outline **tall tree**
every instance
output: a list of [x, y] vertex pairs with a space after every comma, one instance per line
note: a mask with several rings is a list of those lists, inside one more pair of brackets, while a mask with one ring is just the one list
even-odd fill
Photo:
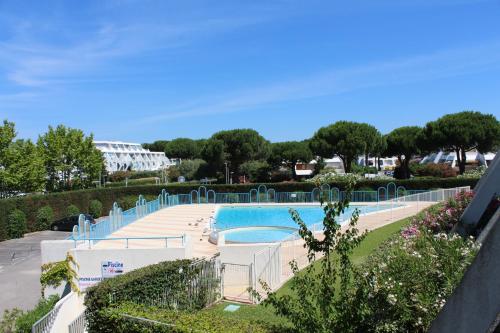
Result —
[[279, 142], [271, 144], [271, 153], [268, 159], [269, 163], [275, 167], [279, 167], [285, 165], [291, 169], [293, 177], [293, 179], [296, 179], [296, 172], [295, 167], [298, 162], [302, 162], [307, 163], [313, 159], [313, 155], [309, 147], [308, 142], [304, 141], [289, 141], [287, 142]]
[[144, 148], [154, 152], [165, 152], [166, 145], [167, 145], [169, 141], [162, 140], [158, 140], [151, 143], [143, 143], [142, 146]]
[[23, 192], [25, 193], [44, 190], [45, 182], [45, 171], [43, 167], [43, 161], [34, 144], [29, 140], [18, 140], [14, 141], [16, 135], [14, 123], [5, 120], [2, 127], [0, 125], [0, 190], [3, 196], [7, 196], [16, 193]]
[[257, 131], [250, 129], [234, 129], [236, 130], [221, 131], [214, 134], [211, 138], [206, 141], [202, 153], [202, 158], [211, 166], [213, 171], [221, 170], [224, 162], [228, 162], [232, 171], [236, 173], [240, 173], [240, 167], [244, 162], [254, 160], [266, 160], [270, 151], [270, 143], [262, 137]]
[[93, 134], [86, 137], [81, 130], [68, 128], [60, 124], [57, 128], [49, 127], [48, 132], [40, 136], [37, 143], [39, 149], [43, 155], [46, 170], [48, 177], [48, 189], [52, 190], [78, 188], [86, 187], [90, 185], [93, 180], [98, 180], [102, 171], [104, 171], [104, 163], [102, 153], [95, 146], [93, 142]]
[[361, 123], [359, 126], [359, 133], [362, 137], [364, 142], [364, 154], [365, 166], [368, 166], [368, 162], [370, 155], [375, 155], [378, 150], [378, 146], [377, 146], [380, 142], [380, 138], [382, 137], [381, 133], [373, 126], [369, 124], [365, 123]]
[[351, 166], [358, 156], [364, 154], [366, 146], [366, 140], [363, 134], [363, 130], [361, 124], [353, 122], [344, 121], [340, 121], [330, 125], [319, 129], [314, 135], [310, 141], [310, 146], [313, 153], [323, 158], [330, 158], [334, 155], [338, 155], [343, 162], [346, 173], [351, 173]]
[[401, 171], [399, 174], [401, 178], [406, 179], [411, 178], [409, 165], [412, 158], [420, 153], [420, 148], [418, 143], [418, 139], [421, 134], [422, 130], [420, 127], [414, 126], [403, 127], [397, 128], [390, 132], [386, 137], [387, 144], [386, 155], [389, 156], [397, 156], [400, 165]]
[[197, 159], [201, 157], [202, 146], [198, 141], [187, 138], [177, 138], [167, 143], [164, 150], [166, 155], [170, 158], [193, 159]]
[[425, 141], [429, 147], [455, 152], [460, 174], [465, 173], [466, 159], [466, 152], [476, 149], [483, 154], [499, 144], [500, 136], [500, 124], [494, 115], [488, 114], [484, 114], [474, 111], [464, 111], [459, 113], [449, 114], [444, 116], [434, 121], [427, 123], [424, 129], [424, 135]]

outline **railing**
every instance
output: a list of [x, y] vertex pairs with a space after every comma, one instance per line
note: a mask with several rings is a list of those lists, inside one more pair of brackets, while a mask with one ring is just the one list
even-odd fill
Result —
[[51, 330], [58, 313], [62, 306], [72, 295], [72, 293], [69, 293], [55, 304], [54, 308], [44, 316], [32, 325], [31, 333], [49, 333]]
[[68, 332], [71, 333], [85, 333], [86, 331], [86, 322], [85, 311], [83, 311], [75, 320], [68, 325]]
[[[148, 241], [155, 240], [164, 240], [165, 249], [169, 247], [169, 240], [181, 240], [181, 246], [185, 245], [186, 234], [181, 236], [161, 236], [139, 237], [111, 237], [101, 238], [97, 237], [89, 238], [84, 239], [83, 241], [86, 245], [88, 243], [89, 250], [95, 242], [104, 241], [124, 241], [125, 248], [129, 248], [129, 241], [138, 240], [144, 240]], [[74, 240], [75, 248], [82, 243], [82, 241]]]

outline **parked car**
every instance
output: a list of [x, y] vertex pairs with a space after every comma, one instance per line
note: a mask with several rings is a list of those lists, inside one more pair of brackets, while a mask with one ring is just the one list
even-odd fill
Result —
[[[78, 224], [79, 215], [75, 215], [73, 216], [67, 217], [53, 222], [50, 227], [52, 231], [73, 231], [73, 227]], [[88, 220], [91, 224], [95, 224], [96, 222], [91, 215], [87, 214], [84, 214], [86, 220]]]

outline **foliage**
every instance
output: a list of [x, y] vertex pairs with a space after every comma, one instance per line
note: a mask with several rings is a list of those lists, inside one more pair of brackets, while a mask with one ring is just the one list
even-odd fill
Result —
[[3, 126], [0, 126], [0, 198], [4, 196], [9, 196], [19, 193], [25, 193], [43, 190], [45, 183], [45, 172], [43, 166], [43, 160], [36, 147], [30, 140], [18, 140], [14, 141], [16, 135], [14, 123], [4, 120]]
[[146, 143], [142, 144], [142, 147], [145, 149], [149, 149], [150, 151], [157, 152], [165, 152], [166, 146], [167, 145], [169, 141], [161, 140], [157, 140], [159, 141], [155, 141], [152, 143]]
[[428, 164], [419, 164], [415, 165], [411, 168], [414, 175], [421, 177], [430, 177], [443, 178], [456, 177], [457, 175], [456, 171], [448, 164], [441, 163], [439, 164], [430, 163]]
[[381, 133], [373, 126], [369, 124], [365, 123], [361, 123], [358, 130], [360, 135], [363, 137], [364, 145], [363, 153], [365, 160], [365, 166], [368, 166], [368, 160], [370, 155], [380, 156], [383, 148], [384, 142]]
[[481, 178], [485, 173], [487, 169], [487, 167], [485, 166], [480, 166], [480, 167], [470, 170], [465, 171], [462, 175], [458, 175], [458, 177], [463, 178]]
[[434, 149], [438, 148], [447, 151], [451, 151], [455, 152], [457, 159], [457, 163], [461, 174], [465, 173], [466, 157], [466, 152], [471, 150], [476, 149], [483, 153], [489, 151], [494, 147], [498, 146], [500, 138], [500, 123], [494, 115], [471, 111], [464, 111], [459, 113], [449, 114], [444, 116], [435, 121], [427, 123], [424, 129], [422, 142], [429, 149]]
[[82, 212], [81, 211], [76, 205], [72, 204], [70, 204], [66, 209], [66, 217], [68, 217], [78, 215]]
[[234, 129], [236, 130], [221, 131], [216, 133], [209, 139], [205, 143], [202, 153], [202, 158], [210, 164], [210, 170], [214, 176], [218, 171], [222, 171], [225, 161], [229, 162], [229, 169], [235, 173], [239, 172], [239, 168], [244, 162], [254, 160], [264, 160], [269, 156], [270, 150], [270, 143], [262, 137], [257, 131], [250, 129]]
[[[216, 313], [207, 312], [203, 311], [194, 313], [179, 311], [174, 311], [151, 307], [140, 306], [132, 303], [123, 303], [115, 308], [109, 308], [105, 310], [103, 316], [108, 323], [114, 328], [113, 332], [124, 333], [160, 333], [164, 332], [175, 333], [201, 332], [212, 333], [232, 333], [249, 332], [258, 333], [273, 332], [271, 328], [261, 323], [242, 319], [232, 319], [226, 318]], [[146, 319], [141, 321], [130, 317]], [[127, 315], [131, 317], [122, 316]]]
[[38, 138], [38, 147], [43, 156], [45, 167], [48, 177], [47, 188], [50, 190], [58, 190], [80, 188], [88, 187], [94, 180], [98, 180], [104, 168], [104, 162], [102, 154], [94, 145], [92, 135], [86, 137], [81, 130], [70, 128], [60, 125], [55, 128], [49, 126], [48, 132]]
[[52, 208], [48, 205], [42, 207], [37, 211], [35, 224], [34, 229], [39, 231], [46, 230], [49, 228], [54, 219], [54, 213]]
[[24, 312], [17, 317], [15, 325], [16, 328], [15, 333], [31, 333], [33, 324], [44, 316], [53, 309], [55, 305], [59, 299], [59, 295], [52, 295], [47, 299], [42, 298], [38, 303], [34, 309]]
[[397, 128], [390, 132], [386, 137], [387, 146], [385, 155], [390, 156], [397, 156], [400, 164], [401, 171], [398, 172], [399, 178], [406, 179], [410, 178], [410, 160], [416, 155], [420, 153], [420, 149], [418, 139], [421, 134], [422, 130], [420, 127], [414, 126], [406, 126], [404, 127]]
[[203, 141], [195, 140], [187, 138], [178, 138], [166, 143], [164, 151], [167, 157], [172, 158], [188, 159], [192, 160], [201, 158], [201, 149], [203, 145]]
[[459, 192], [454, 198], [448, 199], [444, 204], [437, 209], [432, 210], [428, 210], [422, 215], [420, 215], [413, 219], [409, 227], [402, 231], [402, 235], [405, 237], [409, 237], [422, 231], [426, 231], [434, 233], [445, 232], [450, 232], [454, 226], [459, 220], [468, 205], [473, 200], [474, 192]]
[[[329, 202], [324, 205], [325, 216], [323, 220], [324, 228], [322, 238], [318, 239], [301, 219], [297, 211], [291, 209], [292, 217], [299, 227], [299, 234], [304, 241], [308, 252], [308, 258], [311, 263], [318, 256], [322, 258], [318, 266], [309, 265], [303, 274], [298, 274], [298, 266], [294, 260], [290, 264], [295, 275], [291, 285], [292, 294], [279, 296], [270, 290], [265, 283], [261, 283], [267, 291], [268, 298], [264, 300], [264, 304], [272, 305], [277, 313], [286, 318], [292, 323], [296, 332], [345, 332], [350, 323], [338, 319], [345, 315], [345, 304], [351, 297], [349, 286], [354, 274], [354, 267], [350, 258], [351, 253], [360, 243], [366, 234], [360, 234], [356, 228], [359, 212], [356, 208], [353, 213], [346, 230], [340, 233], [341, 227], [337, 219], [349, 205], [348, 194], [343, 200], [336, 202]], [[349, 182], [347, 193], [349, 193], [354, 184]], [[341, 288], [336, 288], [338, 283]]]
[[23, 311], [17, 308], [16, 308], [9, 310], [5, 310], [3, 316], [0, 321], [0, 332], [5, 333], [15, 333], [16, 331], [16, 320], [22, 315]]
[[44, 296], [44, 292], [47, 287], [52, 287], [56, 288], [65, 282], [70, 284], [72, 291], [79, 292], [78, 287], [75, 282], [77, 277], [77, 274], [73, 267], [78, 267], [78, 265], [75, 261], [73, 257], [68, 253], [65, 260], [57, 262], [48, 263], [41, 266], [41, 273], [40, 280], [42, 296]]
[[341, 182], [358, 181], [364, 178], [361, 175], [357, 174], [350, 173], [342, 174], [337, 174], [336, 172], [332, 171], [333, 172], [322, 173], [315, 176], [314, 177], [307, 180], [306, 181], [310, 183], [314, 183], [329, 184], [337, 182]]
[[292, 170], [293, 179], [296, 179], [295, 165], [299, 162], [308, 163], [313, 159], [313, 155], [309, 147], [308, 142], [304, 141], [299, 142], [297, 141], [290, 141], [286, 142], [280, 142], [271, 144], [271, 153], [268, 159], [269, 164], [277, 168], [284, 166], [286, 166]]
[[353, 164], [351, 168], [352, 173], [360, 175], [371, 174], [377, 174], [378, 171], [376, 167], [370, 166], [363, 166], [355, 164]]
[[21, 210], [15, 209], [8, 216], [7, 232], [9, 238], [19, 238], [23, 237], [24, 233], [27, 231], [26, 218], [25, 214]]
[[250, 182], [268, 182], [270, 179], [271, 166], [265, 161], [258, 161], [248, 161], [243, 163], [240, 167], [240, 173], [246, 176]]
[[478, 249], [472, 239], [463, 240], [460, 236], [441, 233], [434, 235], [425, 230], [418, 235], [411, 237], [396, 237], [380, 249], [376, 254], [372, 255], [360, 269], [354, 281], [353, 287], [356, 291], [348, 306], [353, 312], [350, 332], [427, 332], [430, 324], [445, 303], [447, 298], [459, 283], [466, 269], [472, 261]]
[[346, 173], [350, 173], [351, 169], [351, 166], [358, 156], [365, 153], [367, 145], [366, 139], [365, 126], [359, 123], [344, 121], [340, 121], [331, 125], [321, 128], [315, 133], [310, 142], [311, 149], [315, 154], [324, 158], [330, 158], [334, 155], [338, 155], [343, 162]]
[[[166, 309], [189, 310], [194, 310], [202, 308], [207, 305], [209, 294], [203, 290], [194, 297], [187, 291], [199, 273], [199, 265], [193, 266], [191, 260], [175, 260], [161, 263], [140, 268], [111, 279], [106, 279], [95, 286], [87, 289], [85, 301], [88, 311], [87, 319], [89, 326], [89, 332], [114, 332], [114, 325], [106, 320], [106, 309], [121, 303], [129, 301], [142, 305], [147, 299], [158, 299], [159, 295], [168, 295], [167, 299], [162, 299], [161, 306]], [[215, 285], [220, 283], [214, 280]], [[210, 285], [210, 281], [205, 281]]]
[[102, 214], [103, 206], [101, 202], [99, 200], [95, 199], [93, 200], [91, 200], [89, 204], [89, 213], [92, 217], [97, 218], [99, 218]]
[[186, 180], [192, 180], [201, 178], [204, 176], [203, 172], [205, 171], [207, 163], [201, 159], [185, 159], [176, 167], [178, 168], [180, 175], [184, 176]]

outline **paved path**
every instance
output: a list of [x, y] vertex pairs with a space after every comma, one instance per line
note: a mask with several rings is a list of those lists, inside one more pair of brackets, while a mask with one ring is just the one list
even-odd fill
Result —
[[40, 291], [41, 287], [39, 282], [40, 274], [41, 257], [40, 250], [40, 241], [44, 240], [59, 239], [64, 239], [68, 237], [70, 233], [64, 232], [45, 231], [26, 234], [24, 238], [9, 240], [0, 243], [0, 316], [3, 315], [4, 310], [16, 307], [25, 310], [33, 308], [38, 301], [41, 295]]

